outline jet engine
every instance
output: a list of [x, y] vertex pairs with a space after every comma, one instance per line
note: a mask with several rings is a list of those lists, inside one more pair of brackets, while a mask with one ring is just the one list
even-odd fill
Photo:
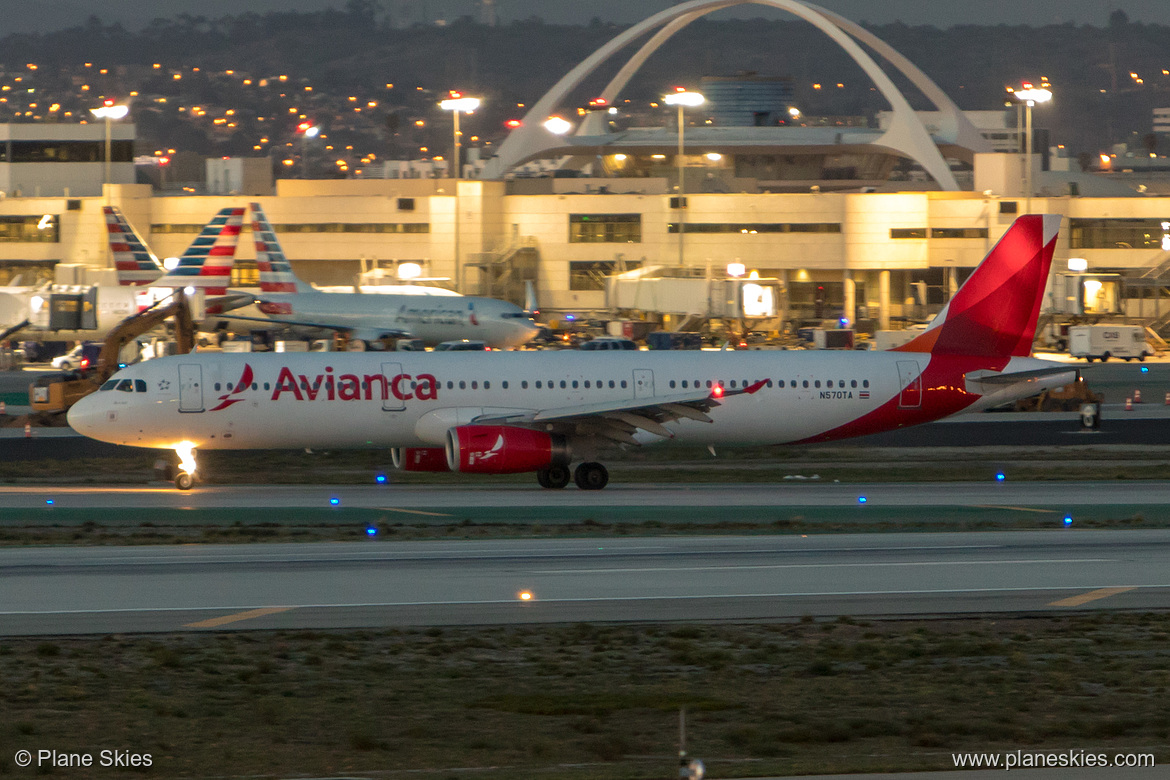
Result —
[[530, 472], [542, 470], [554, 465], [567, 465], [571, 458], [565, 437], [519, 427], [482, 425], [468, 425], [451, 428], [447, 433], [446, 454], [447, 464], [452, 471], [467, 473], [487, 473], [492, 474]]
[[391, 456], [393, 464], [399, 470], [409, 472], [449, 472], [445, 448], [440, 447], [430, 448], [391, 448]]

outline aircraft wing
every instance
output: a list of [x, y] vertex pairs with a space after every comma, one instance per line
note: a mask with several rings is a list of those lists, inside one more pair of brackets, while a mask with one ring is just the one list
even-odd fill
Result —
[[472, 424], [538, 425], [552, 431], [575, 435], [592, 434], [625, 444], [638, 444], [632, 435], [639, 429], [663, 438], [673, 438], [673, 432], [666, 427], [667, 423], [685, 418], [708, 423], [713, 422], [707, 413], [728, 397], [743, 394], [754, 394], [770, 380], [764, 379], [740, 389], [728, 389], [718, 386], [712, 390], [642, 398], [499, 415], [484, 415], [473, 419]]
[[237, 293], [229, 292], [225, 295], [204, 298], [206, 307], [218, 307], [220, 312], [226, 312], [249, 305], [255, 301], [254, 296], [247, 293]]
[[272, 326], [290, 326], [316, 328], [346, 333], [350, 338], [374, 341], [384, 337], [404, 338], [412, 336], [409, 332], [401, 329], [381, 328], [374, 329], [367, 326], [358, 326], [340, 325], [336, 323], [313, 322], [305, 320], [275, 319], [237, 315], [232, 314], [228, 318], [239, 320], [263, 323]]

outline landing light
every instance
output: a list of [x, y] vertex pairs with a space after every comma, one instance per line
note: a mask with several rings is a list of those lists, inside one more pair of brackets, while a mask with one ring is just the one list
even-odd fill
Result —
[[525, 590], [518, 593], [518, 598], [522, 601], [529, 601], [533, 599], [533, 594], [529, 591]]

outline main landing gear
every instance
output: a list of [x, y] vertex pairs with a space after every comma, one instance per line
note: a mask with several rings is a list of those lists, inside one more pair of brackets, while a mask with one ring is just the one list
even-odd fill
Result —
[[[608, 471], [602, 464], [595, 462], [586, 462], [577, 466], [572, 475], [573, 480], [580, 490], [599, 490], [605, 487], [608, 482]], [[567, 486], [570, 480], [570, 473], [568, 467], [559, 465], [554, 465], [536, 472], [537, 480], [541, 487], [552, 489], [561, 489]]]

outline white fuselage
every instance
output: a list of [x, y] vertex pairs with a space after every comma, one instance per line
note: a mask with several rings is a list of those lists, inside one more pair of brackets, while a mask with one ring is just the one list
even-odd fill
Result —
[[[918, 424], [959, 412], [990, 407], [1071, 382], [1075, 371], [997, 387], [981, 395], [963, 376], [981, 369], [1013, 372], [1049, 368], [1054, 364], [1028, 358], [999, 359], [941, 358], [926, 353], [781, 351], [723, 352], [559, 352], [192, 354], [154, 360], [124, 368], [113, 379], [143, 379], [140, 391], [103, 390], [78, 401], [69, 414], [70, 424], [82, 434], [111, 443], [171, 449], [186, 441], [200, 449], [337, 448], [442, 446], [448, 429], [484, 415], [582, 408], [613, 402], [665, 399], [719, 384], [731, 391], [763, 379], [772, 381], [754, 393], [726, 397], [710, 413], [711, 423], [685, 419], [668, 425], [677, 440], [708, 444], [772, 444], [847, 437]], [[660, 438], [639, 431], [638, 439], [651, 442]]]
[[[307, 291], [294, 293], [261, 293], [262, 302], [256, 308], [275, 325], [303, 323], [318, 324], [324, 328], [349, 330], [356, 339], [375, 340], [386, 334], [401, 334], [421, 339], [429, 345], [456, 339], [484, 340], [489, 346], [503, 348], [520, 346], [535, 336], [539, 329], [519, 307], [501, 300], [467, 296], [432, 296], [388, 294], [339, 293]], [[249, 329], [262, 327], [259, 323], [249, 322]], [[232, 319], [230, 311], [224, 319]]]

